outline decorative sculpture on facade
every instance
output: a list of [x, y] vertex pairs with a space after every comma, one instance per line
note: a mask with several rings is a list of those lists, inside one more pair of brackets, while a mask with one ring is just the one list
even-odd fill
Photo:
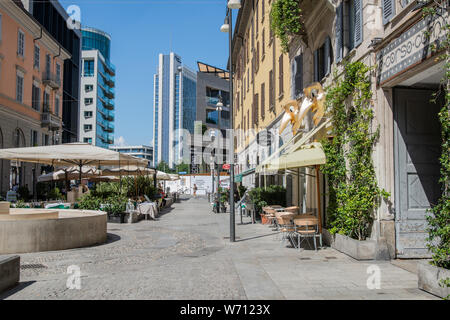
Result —
[[295, 136], [298, 132], [299, 128], [303, 126], [303, 120], [309, 111], [314, 113], [313, 119], [314, 125], [318, 125], [325, 113], [325, 91], [320, 83], [313, 83], [312, 85], [304, 89], [304, 93], [300, 99], [290, 101], [284, 106], [285, 114], [282, 118], [279, 131], [280, 131], [280, 135], [291, 122], [293, 135]]

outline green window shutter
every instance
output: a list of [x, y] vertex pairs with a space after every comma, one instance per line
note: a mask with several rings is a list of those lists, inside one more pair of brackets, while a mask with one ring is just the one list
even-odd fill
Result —
[[362, 0], [354, 0], [355, 20], [354, 45], [354, 47], [356, 47], [363, 42], [363, 5]]
[[337, 8], [336, 11], [336, 25], [335, 36], [336, 58], [336, 62], [339, 63], [343, 58], [343, 41], [344, 37], [343, 32], [343, 3], [341, 2]]
[[395, 5], [395, 1], [393, 0], [382, 0], [382, 11], [383, 23], [384, 25], [391, 21], [391, 19], [395, 16], [396, 12]]

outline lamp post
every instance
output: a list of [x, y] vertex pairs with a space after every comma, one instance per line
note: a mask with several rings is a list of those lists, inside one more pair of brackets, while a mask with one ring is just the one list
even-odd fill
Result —
[[218, 160], [219, 160], [219, 153], [221, 150], [219, 151], [221, 144], [220, 139], [219, 139], [221, 135], [221, 128], [220, 130], [221, 122], [221, 113], [223, 106], [222, 99], [219, 95], [219, 101], [216, 106], [216, 109], [218, 113], [218, 128], [216, 138], [215, 138], [217, 142], [216, 155], [217, 171], [217, 178], [216, 185], [217, 183], [216, 196], [216, 209], [218, 214], [220, 211], [220, 190], [219, 192], [220, 184], [220, 164]]
[[[230, 125], [232, 130], [234, 130], [234, 116], [233, 103], [234, 99], [233, 90], [233, 74], [232, 43], [232, 25], [233, 21], [232, 16], [232, 10], [241, 8], [241, 0], [228, 0], [227, 5], [227, 11], [226, 22], [221, 28], [221, 32], [228, 32], [229, 38], [229, 69], [230, 101]], [[231, 154], [230, 165], [230, 197], [229, 195], [230, 203], [230, 242], [235, 242], [235, 215], [234, 192], [235, 187], [234, 184], [234, 135], [232, 133], [230, 143]]]

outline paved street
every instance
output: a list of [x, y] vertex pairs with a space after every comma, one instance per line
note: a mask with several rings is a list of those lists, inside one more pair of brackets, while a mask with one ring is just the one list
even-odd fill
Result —
[[[21, 270], [21, 285], [1, 296], [5, 299], [437, 299], [417, 288], [417, 275], [388, 262], [375, 262], [381, 271], [381, 289], [369, 290], [366, 284], [368, 276], [367, 269], [373, 263], [356, 261], [330, 248], [318, 251], [310, 250], [297, 250], [283, 246], [268, 226], [246, 224], [236, 226], [237, 242], [232, 244], [226, 238], [229, 234], [228, 214], [212, 214], [206, 199], [188, 199], [175, 204], [156, 221], [142, 221], [136, 224], [108, 224], [108, 243], [100, 246], [63, 251], [27, 254], [20, 255], [22, 267], [34, 264], [39, 268], [25, 268]], [[81, 290], [67, 289], [67, 267], [71, 265], [78, 265], [81, 270]]]

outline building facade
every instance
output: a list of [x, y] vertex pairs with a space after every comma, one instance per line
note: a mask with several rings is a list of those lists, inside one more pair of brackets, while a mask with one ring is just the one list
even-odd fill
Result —
[[[275, 37], [270, 27], [270, 11], [273, 0], [244, 0], [238, 15], [233, 40], [234, 96], [234, 129], [240, 132], [236, 140], [237, 166], [235, 170], [237, 174], [241, 174], [240, 178], [245, 185], [252, 187], [259, 185], [259, 178], [254, 173], [254, 168], [274, 150], [280, 146], [280, 141], [265, 139], [269, 146], [260, 154], [258, 143], [260, 139], [259, 132], [263, 130], [272, 130], [278, 127], [283, 106], [290, 100], [290, 82], [289, 55], [282, 52], [280, 41]], [[279, 182], [277, 176], [270, 176], [269, 179], [274, 179], [272, 183]]]
[[58, 1], [48, 0], [21, 0], [25, 8], [44, 28], [58, 42], [58, 46], [63, 50], [67, 51], [71, 56], [64, 61], [64, 77], [62, 95], [62, 118], [63, 122], [62, 135], [62, 143], [69, 143], [79, 141], [78, 137], [80, 102], [81, 51], [81, 33], [79, 29], [79, 22], [68, 24], [67, 21], [72, 21], [67, 13]]
[[150, 163], [153, 162], [153, 147], [148, 146], [144, 145], [141, 145], [137, 146], [110, 146], [109, 149], [110, 149], [117, 152], [126, 153], [133, 156], [144, 159], [149, 160]]
[[80, 142], [89, 143], [100, 147], [107, 148], [114, 143], [115, 97], [115, 67], [110, 61], [110, 57], [111, 37], [103, 31], [91, 28], [83, 28], [82, 31], [83, 36], [82, 41], [82, 63], [83, 67], [81, 81], [81, 94], [79, 130], [80, 134]]
[[[333, 84], [343, 73], [346, 63], [360, 61], [374, 70], [370, 73], [373, 109], [375, 114], [373, 126], [381, 129], [372, 157], [378, 185], [392, 195], [382, 202], [377, 211], [373, 213], [373, 222], [370, 239], [376, 240], [380, 248], [387, 248], [391, 258], [423, 258], [431, 256], [426, 247], [427, 230], [426, 214], [429, 208], [436, 203], [440, 194], [439, 177], [440, 131], [438, 112], [444, 104], [439, 95], [435, 103], [430, 102], [433, 94], [439, 91], [440, 81], [444, 75], [444, 62], [438, 60], [430, 48], [445, 36], [441, 27], [449, 18], [447, 13], [434, 19], [424, 17], [416, 1], [390, 0], [313, 0], [299, 1], [304, 21], [304, 34], [290, 38], [289, 53], [283, 61], [286, 67], [285, 96], [301, 100], [302, 89], [314, 82], [320, 82], [325, 89]], [[318, 212], [317, 190], [321, 190], [320, 212], [326, 228], [327, 190], [327, 178], [320, 173], [320, 186], [316, 185], [315, 171], [307, 167], [297, 176], [286, 171], [273, 175], [270, 182], [285, 185], [288, 189], [288, 196], [291, 204], [298, 204], [303, 212]], [[235, 60], [237, 109], [244, 109], [244, 114], [237, 116], [235, 129], [242, 125], [238, 117], [245, 117], [245, 112], [251, 114], [251, 106], [242, 95], [243, 78], [247, 73], [240, 63], [241, 43], [256, 43], [253, 52], [258, 52], [257, 38], [247, 40], [244, 19], [252, 26], [251, 21], [256, 18], [257, 13], [249, 14], [264, 7], [268, 10], [274, 1], [265, 0], [253, 1], [246, 0], [239, 14], [235, 36]], [[257, 123], [267, 127], [278, 128], [283, 111], [275, 104], [275, 114], [269, 117], [256, 113]], [[258, 153], [261, 161], [276, 148], [290, 140], [291, 133], [270, 142], [273, 146]], [[304, 133], [311, 132], [315, 125], [309, 115], [304, 122]], [[317, 136], [310, 136], [309, 141], [320, 141]], [[251, 142], [243, 143], [243, 148], [250, 148]], [[250, 89], [260, 86], [250, 81]], [[271, 65], [262, 69], [271, 72]], [[258, 177], [251, 182], [258, 184]], [[281, 92], [276, 92], [275, 97], [280, 96]], [[244, 51], [244, 65], [247, 58]], [[242, 147], [238, 143], [237, 152]], [[259, 34], [254, 25], [255, 34]]]
[[[66, 59], [70, 59], [70, 55], [59, 43], [23, 6], [20, 2], [10, 1], [0, 1], [0, 148], [26, 147], [57, 144], [61, 142], [64, 75], [64, 63]], [[35, 185], [37, 176], [40, 172], [40, 166], [29, 164], [0, 160], [0, 195], [4, 196], [5, 192], [15, 185], [27, 186], [31, 193], [35, 194]]]
[[154, 112], [153, 116], [154, 122], [153, 132], [154, 142], [154, 167], [163, 160], [172, 168], [183, 159], [189, 158], [190, 154], [190, 141], [184, 144], [183, 139], [182, 129], [186, 130], [192, 135], [194, 131], [194, 123], [196, 119], [196, 90], [197, 80], [195, 72], [182, 65], [181, 57], [173, 53], [166, 55], [160, 53], [157, 73], [154, 76], [154, 97], [153, 106]]

